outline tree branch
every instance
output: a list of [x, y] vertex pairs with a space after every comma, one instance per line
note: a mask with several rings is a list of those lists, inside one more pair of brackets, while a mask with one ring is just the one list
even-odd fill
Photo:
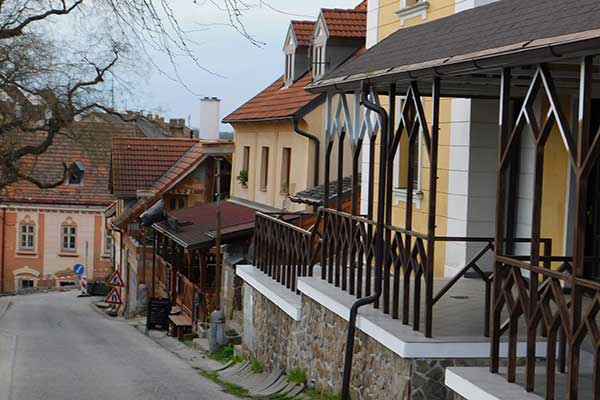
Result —
[[17, 25], [16, 27], [10, 28], [5, 28], [0, 30], [0, 39], [6, 39], [22, 35], [25, 28], [31, 24], [35, 22], [43, 20], [51, 16], [56, 15], [65, 15], [70, 13], [82, 4], [84, 0], [78, 0], [70, 6], [68, 8], [64, 0], [62, 1], [63, 7], [62, 9], [52, 9], [37, 15], [35, 15], [28, 17]]

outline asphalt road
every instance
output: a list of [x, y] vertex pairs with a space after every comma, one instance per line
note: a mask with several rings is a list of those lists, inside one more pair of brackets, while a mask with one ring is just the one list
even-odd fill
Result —
[[[143, 400], [166, 399], [172, 400], [235, 399], [221, 391], [220, 387], [202, 377], [184, 362], [140, 333], [124, 321], [103, 316], [92, 309], [91, 303], [95, 298], [76, 298], [77, 292], [66, 292], [0, 298], [0, 400], [45, 400], [94, 399]], [[2, 316], [2, 311], [8, 299], [13, 302]]]

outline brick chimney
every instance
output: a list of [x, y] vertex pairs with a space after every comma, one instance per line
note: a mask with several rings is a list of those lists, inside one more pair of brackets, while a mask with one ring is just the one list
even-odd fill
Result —
[[185, 119], [170, 119], [169, 122], [170, 137], [185, 137]]

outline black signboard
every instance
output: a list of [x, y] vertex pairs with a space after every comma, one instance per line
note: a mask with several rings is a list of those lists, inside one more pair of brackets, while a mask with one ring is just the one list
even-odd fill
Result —
[[169, 321], [168, 319], [170, 312], [171, 308], [171, 304], [169, 299], [151, 298], [148, 304], [147, 323], [147, 329], [157, 329], [162, 330], [167, 329]]

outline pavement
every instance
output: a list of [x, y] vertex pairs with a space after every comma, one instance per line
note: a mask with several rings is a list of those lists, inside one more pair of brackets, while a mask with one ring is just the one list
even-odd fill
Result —
[[184, 360], [133, 329], [128, 321], [108, 317], [94, 310], [91, 302], [99, 300], [93, 297], [77, 298], [77, 292], [49, 293], [0, 298], [0, 400], [63, 400], [92, 398], [128, 400], [153, 400], [158, 399], [181, 400], [212, 400], [237, 398], [223, 392], [219, 386], [201, 376]]

